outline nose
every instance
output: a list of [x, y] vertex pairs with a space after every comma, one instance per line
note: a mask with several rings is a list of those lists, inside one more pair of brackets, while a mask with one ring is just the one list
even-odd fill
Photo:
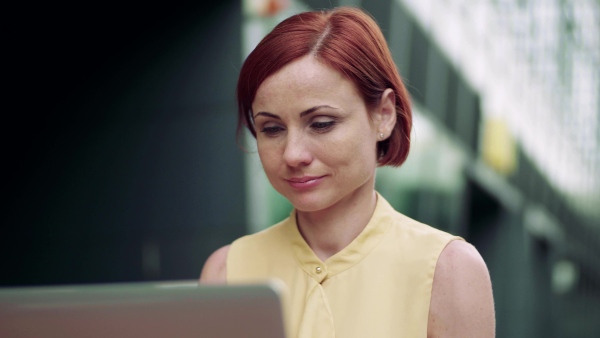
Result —
[[290, 167], [296, 167], [303, 166], [307, 165], [311, 163], [313, 158], [307, 141], [303, 134], [298, 134], [288, 133], [284, 150], [283, 157], [284, 162]]

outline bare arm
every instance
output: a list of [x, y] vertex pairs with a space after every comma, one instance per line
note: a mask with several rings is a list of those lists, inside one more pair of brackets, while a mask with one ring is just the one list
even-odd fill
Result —
[[488, 270], [478, 251], [471, 245], [459, 240], [450, 242], [442, 252], [438, 260], [434, 275], [428, 325], [428, 338], [449, 337], [495, 337], [495, 316], [491, 283]]
[[202, 284], [222, 284], [226, 283], [227, 274], [226, 265], [227, 256], [230, 246], [228, 245], [217, 250], [209, 256], [205, 263], [200, 276], [199, 281]]

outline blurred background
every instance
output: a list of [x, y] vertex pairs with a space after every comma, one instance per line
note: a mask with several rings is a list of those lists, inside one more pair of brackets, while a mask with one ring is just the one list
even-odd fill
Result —
[[498, 337], [600, 337], [600, 70], [600, 3], [596, 0], [323, 0], [241, 0], [155, 3], [103, 2], [95, 5], [74, 2], [10, 5], [5, 41], [3, 137], [5, 183], [0, 242], [0, 286], [98, 283], [196, 278], [210, 252], [244, 234], [257, 231], [286, 217], [292, 207], [269, 186], [252, 147], [243, 153], [235, 141], [236, 109], [234, 94], [237, 74], [244, 58], [271, 28], [284, 18], [303, 10], [347, 5], [364, 7], [379, 23], [414, 101], [415, 116], [411, 154], [402, 168], [379, 168], [376, 188], [403, 214], [465, 238], [478, 248], [490, 268], [496, 305]]

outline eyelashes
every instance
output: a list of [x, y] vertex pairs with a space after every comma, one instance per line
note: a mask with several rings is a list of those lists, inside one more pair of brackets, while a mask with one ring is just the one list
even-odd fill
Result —
[[261, 133], [263, 133], [267, 135], [268, 136], [272, 136], [272, 137], [276, 136], [283, 131], [285, 129], [279, 126], [267, 126], [269, 127], [264, 127], [261, 129]]
[[[327, 121], [318, 121], [312, 122], [309, 126], [311, 130], [317, 133], [325, 133], [329, 131], [338, 123], [334, 120], [329, 120]], [[270, 137], [275, 137], [279, 135], [285, 131], [285, 127], [278, 125], [266, 125], [259, 131], [262, 133]]]
[[331, 129], [333, 128], [336, 123], [335, 119], [330, 121], [316, 122], [312, 122], [311, 127], [312, 129], [320, 133], [326, 132]]

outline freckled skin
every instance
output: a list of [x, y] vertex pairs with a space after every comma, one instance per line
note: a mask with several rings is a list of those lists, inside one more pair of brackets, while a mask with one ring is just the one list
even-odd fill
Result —
[[[300, 211], [308, 212], [322, 210], [341, 204], [350, 206], [357, 201], [360, 195], [373, 194], [374, 176], [377, 165], [376, 156], [377, 129], [368, 114], [368, 110], [354, 83], [335, 70], [320, 63], [310, 56], [306, 56], [289, 64], [263, 82], [259, 88], [252, 107], [256, 125], [258, 152], [268, 178], [275, 189], [284, 196]], [[314, 176], [323, 177], [322, 181], [316, 188], [303, 191], [294, 190], [285, 179], [304, 176]], [[334, 125], [325, 131], [320, 131], [314, 127], [314, 123], [335, 121]], [[263, 132], [264, 127], [275, 127], [282, 128], [276, 135]], [[306, 116], [299, 116], [302, 111], [319, 106], [325, 106]], [[266, 116], [259, 112], [267, 112], [278, 117]]]

